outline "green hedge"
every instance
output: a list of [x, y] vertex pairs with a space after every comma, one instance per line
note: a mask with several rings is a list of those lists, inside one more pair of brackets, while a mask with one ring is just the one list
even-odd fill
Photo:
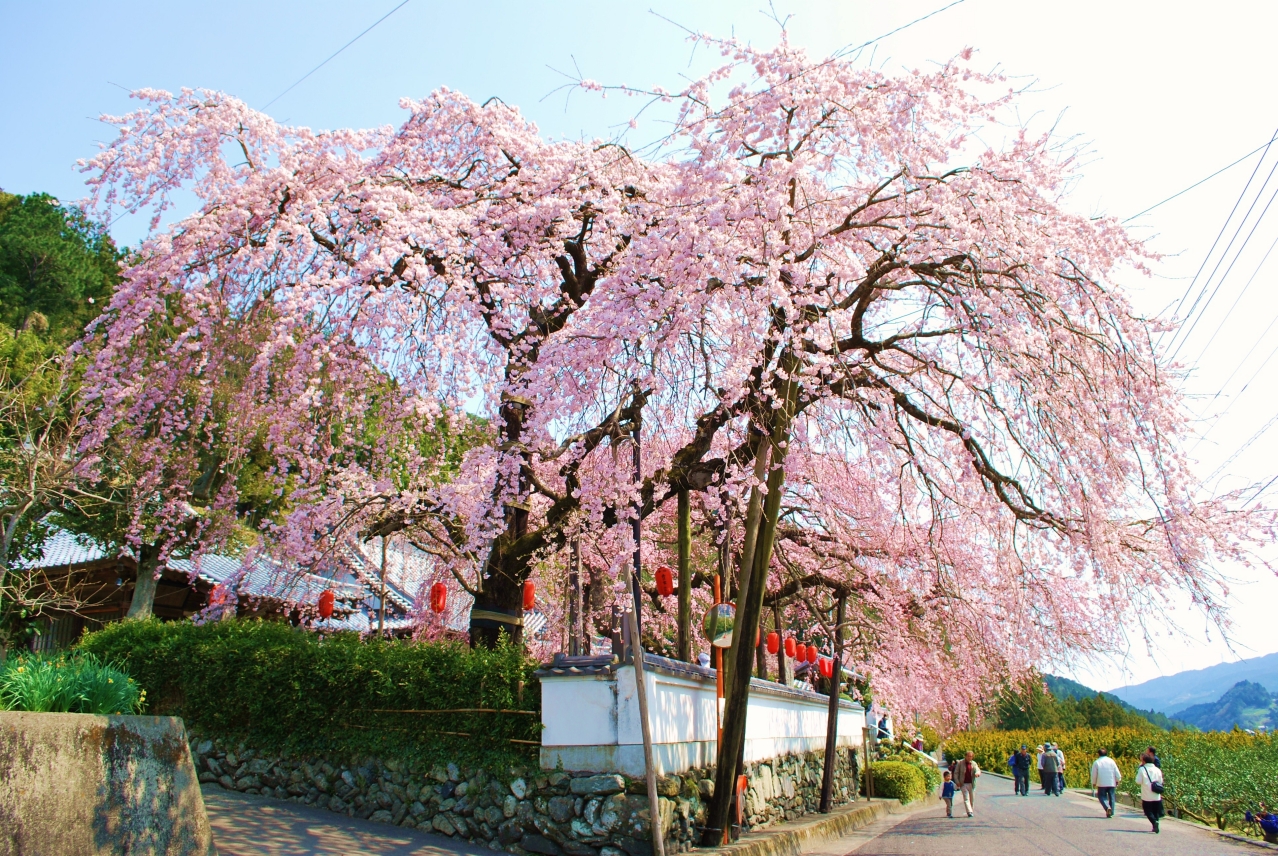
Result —
[[928, 793], [924, 774], [915, 764], [899, 761], [876, 761], [871, 766], [871, 774], [873, 778], [874, 797], [898, 799], [904, 804], [925, 798]]
[[[78, 648], [124, 667], [146, 691], [149, 713], [181, 716], [194, 734], [241, 740], [259, 750], [354, 759], [374, 754], [430, 763], [453, 761], [478, 764], [495, 771], [531, 759], [540, 736], [539, 690], [531, 673], [535, 667], [520, 647], [503, 646], [495, 650], [473, 649], [455, 642], [362, 641], [355, 633], [320, 635], [279, 622], [229, 620], [204, 624], [147, 620], [114, 623], [84, 638]], [[461, 709], [526, 713], [452, 712]]]

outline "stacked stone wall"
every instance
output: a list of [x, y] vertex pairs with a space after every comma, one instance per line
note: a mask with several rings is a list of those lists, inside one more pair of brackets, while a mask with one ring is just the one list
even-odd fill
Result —
[[[497, 852], [554, 856], [652, 856], [646, 782], [617, 775], [511, 768], [501, 774], [449, 765], [423, 769], [391, 759], [346, 763], [324, 758], [289, 758], [215, 740], [192, 738], [191, 750], [201, 783], [320, 807], [340, 814], [429, 831], [475, 842]], [[748, 826], [757, 829], [818, 810], [824, 756], [817, 752], [781, 757], [750, 765], [743, 812]], [[698, 839], [714, 784], [713, 767], [660, 778], [658, 788], [667, 848], [673, 852], [690, 849]], [[850, 750], [839, 751], [833, 800], [840, 805], [856, 798], [855, 760]]]

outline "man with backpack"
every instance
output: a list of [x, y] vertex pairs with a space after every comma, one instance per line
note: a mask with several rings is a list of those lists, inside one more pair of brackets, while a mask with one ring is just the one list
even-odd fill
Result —
[[1042, 769], [1046, 795], [1059, 795], [1058, 773], [1060, 760], [1051, 743], [1047, 743], [1042, 758]]
[[1147, 750], [1141, 757], [1141, 766], [1137, 769], [1136, 780], [1141, 789], [1142, 808], [1145, 815], [1151, 823], [1151, 831], [1156, 834], [1160, 832], [1159, 822], [1164, 813], [1162, 797], [1164, 786], [1163, 774], [1160, 768], [1154, 764], [1154, 756]]

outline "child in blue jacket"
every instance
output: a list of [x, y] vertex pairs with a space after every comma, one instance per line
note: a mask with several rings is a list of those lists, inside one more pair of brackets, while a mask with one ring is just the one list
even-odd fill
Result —
[[953, 800], [955, 792], [955, 787], [950, 771], [945, 771], [943, 775], [943, 784], [941, 796], [946, 806], [946, 817], [952, 817]]

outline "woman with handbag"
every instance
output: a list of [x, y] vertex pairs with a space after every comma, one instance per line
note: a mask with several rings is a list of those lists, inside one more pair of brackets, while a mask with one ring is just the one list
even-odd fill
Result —
[[1155, 764], [1147, 751], [1140, 756], [1142, 763], [1137, 772], [1136, 779], [1141, 788], [1142, 806], [1145, 815], [1151, 823], [1153, 833], [1160, 833], [1159, 822], [1164, 813], [1162, 797], [1164, 789], [1162, 770]]

